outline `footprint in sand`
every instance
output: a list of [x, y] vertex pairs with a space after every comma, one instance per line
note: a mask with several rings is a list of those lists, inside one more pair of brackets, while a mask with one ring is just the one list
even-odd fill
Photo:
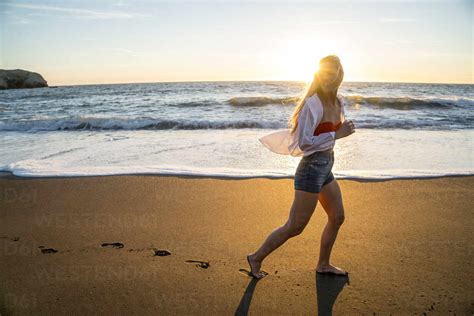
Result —
[[210, 266], [209, 262], [207, 262], [196, 260], [186, 260], [187, 263], [198, 263], [194, 266], [201, 268], [206, 269]]
[[16, 241], [15, 242], [19, 240], [21, 238], [19, 237], [13, 237], [4, 236], [0, 237], [0, 238], [4, 239], [8, 239], [12, 241]]
[[43, 254], [54, 253], [58, 252], [59, 251], [53, 248], [46, 248], [43, 246], [39, 246], [38, 248], [40, 249]]
[[117, 242], [113, 243], [102, 243], [102, 245], [100, 246], [105, 247], [119, 249], [124, 247], [124, 244]]
[[172, 254], [170, 252], [166, 250], [162, 250], [154, 248], [152, 249], [154, 256], [167, 256]]

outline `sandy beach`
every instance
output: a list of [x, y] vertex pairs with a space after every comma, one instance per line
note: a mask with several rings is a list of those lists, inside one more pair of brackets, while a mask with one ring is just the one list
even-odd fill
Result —
[[304, 232], [273, 252], [263, 263], [262, 269], [270, 274], [258, 282], [247, 275], [248, 267], [245, 255], [255, 250], [271, 231], [286, 221], [293, 198], [293, 180], [260, 178], [236, 180], [177, 176], [148, 176], [144, 175], [61, 178], [22, 178], [6, 175], [0, 177], [1, 208], [0, 219], [0, 276], [1, 280], [0, 315], [37, 314], [195, 314], [209, 315], [252, 314], [325, 315], [333, 311], [334, 315], [415, 315], [471, 315], [474, 311], [473, 248], [472, 244], [474, 176], [423, 179], [372, 181], [338, 180], [343, 194], [346, 217], [333, 249], [331, 263], [349, 271], [349, 279], [342, 277], [316, 276], [315, 267], [319, 252], [319, 239], [327, 218], [320, 204]]

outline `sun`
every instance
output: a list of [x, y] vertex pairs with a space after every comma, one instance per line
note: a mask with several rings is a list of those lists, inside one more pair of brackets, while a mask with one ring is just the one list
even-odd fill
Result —
[[[274, 61], [278, 72], [279, 80], [295, 80], [309, 82], [313, 80], [315, 74], [319, 69], [319, 60], [325, 56], [332, 54], [336, 54], [341, 58], [341, 62], [343, 62], [343, 54], [339, 44], [333, 40], [328, 40], [318, 41], [317, 39], [313, 40], [296, 40], [292, 39], [287, 41], [285, 46], [276, 52], [277, 55]], [[343, 67], [346, 68], [345, 62]]]

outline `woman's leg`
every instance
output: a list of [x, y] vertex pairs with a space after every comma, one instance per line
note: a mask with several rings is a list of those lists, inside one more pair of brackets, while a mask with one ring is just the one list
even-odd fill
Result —
[[329, 271], [339, 274], [343, 274], [347, 272], [330, 264], [330, 256], [332, 248], [334, 244], [340, 227], [344, 221], [345, 217], [341, 191], [336, 179], [335, 179], [322, 187], [319, 197], [320, 202], [328, 216], [328, 221], [322, 233], [319, 260], [316, 270], [320, 272]]
[[262, 261], [272, 252], [283, 244], [290, 238], [298, 235], [303, 231], [310, 219], [316, 207], [319, 193], [313, 193], [299, 190], [295, 190], [295, 196], [287, 222], [273, 231], [266, 239], [256, 252], [249, 254], [249, 259], [251, 267], [251, 273], [256, 277], [262, 277], [259, 273]]

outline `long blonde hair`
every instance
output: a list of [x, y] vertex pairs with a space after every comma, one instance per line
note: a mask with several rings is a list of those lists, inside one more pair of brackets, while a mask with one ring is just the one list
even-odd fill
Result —
[[[320, 88], [318, 72], [315, 72], [313, 80], [310, 85], [306, 88], [302, 98], [298, 102], [298, 103], [288, 121], [288, 126], [292, 135], [296, 131], [298, 123], [298, 119], [304, 104], [306, 98], [311, 96], [315, 93], [317, 93]], [[344, 73], [339, 57], [336, 55], [329, 55], [322, 58], [319, 63], [320, 67], [324, 63], [332, 63], [336, 66], [340, 67], [339, 75], [335, 83], [337, 85], [336, 94], [337, 96], [337, 90], [343, 81]]]

